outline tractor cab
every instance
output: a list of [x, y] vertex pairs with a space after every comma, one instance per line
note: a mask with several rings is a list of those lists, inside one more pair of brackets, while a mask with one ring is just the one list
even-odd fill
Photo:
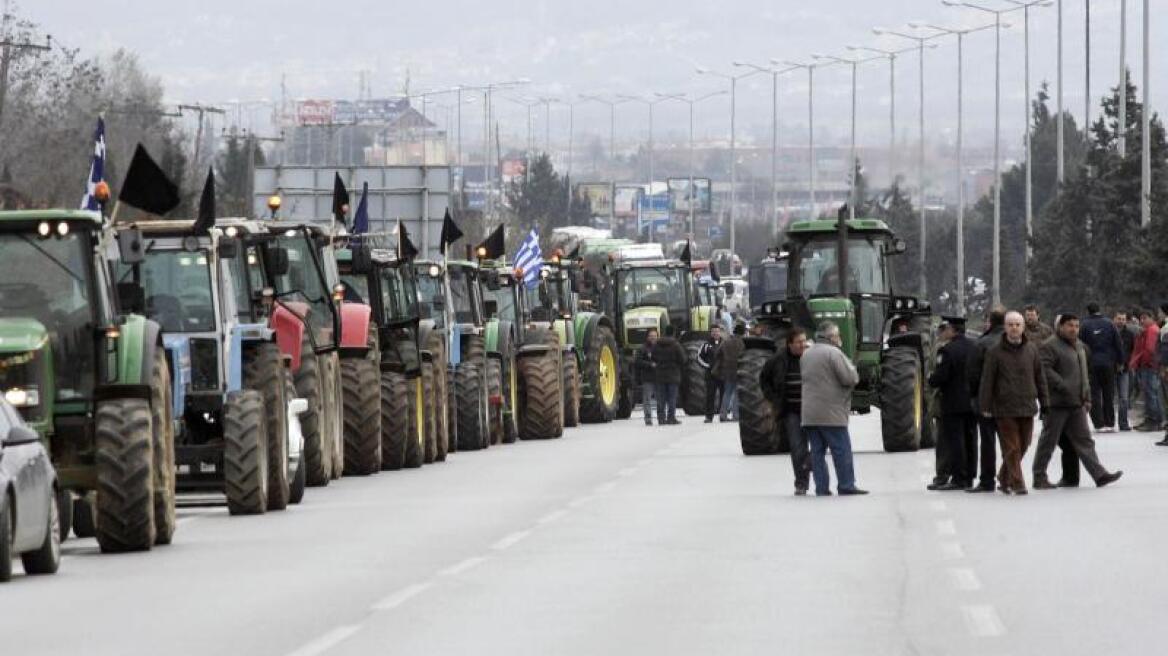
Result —
[[695, 305], [689, 271], [682, 263], [674, 261], [624, 263], [616, 267], [612, 294], [609, 300], [611, 312], [624, 332], [622, 343], [628, 348], [634, 348], [644, 344], [649, 329], [663, 330], [666, 325], [673, 325], [682, 333], [691, 330], [690, 311]]
[[370, 305], [374, 324], [378, 327], [382, 366], [385, 370], [413, 376], [419, 372], [422, 360], [419, 333], [420, 316], [419, 289], [415, 269], [408, 260], [399, 259], [395, 249], [356, 247], [337, 248], [336, 255], [340, 278], [346, 299]]

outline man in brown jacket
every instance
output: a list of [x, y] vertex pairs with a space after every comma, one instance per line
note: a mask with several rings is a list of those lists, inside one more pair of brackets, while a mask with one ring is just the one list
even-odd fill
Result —
[[1085, 347], [1078, 339], [1080, 323], [1076, 315], [1064, 314], [1059, 317], [1056, 335], [1043, 342], [1040, 349], [1040, 356], [1049, 390], [1049, 410], [1044, 418], [1042, 432], [1039, 439], [1033, 464], [1033, 485], [1035, 489], [1055, 489], [1055, 485], [1048, 480], [1046, 469], [1061, 435], [1065, 435], [1099, 488], [1119, 479], [1123, 472], [1108, 473], [1099, 460], [1088, 422], [1091, 395], [1088, 358]]
[[739, 419], [737, 403], [737, 380], [738, 360], [744, 350], [744, 342], [743, 337], [746, 331], [744, 324], [739, 323], [734, 327], [733, 334], [716, 350], [713, 371], [714, 376], [723, 382], [722, 403], [720, 411], [720, 421], [724, 422]]
[[1048, 392], [1037, 346], [1026, 339], [1024, 319], [1020, 313], [1013, 311], [1005, 316], [1005, 331], [1000, 341], [987, 351], [980, 382], [979, 406], [984, 416], [996, 419], [1003, 458], [1003, 463], [998, 473], [999, 490], [1007, 494], [1023, 495], [1027, 493], [1021, 462], [1031, 441], [1036, 408], [1045, 414], [1048, 404]]

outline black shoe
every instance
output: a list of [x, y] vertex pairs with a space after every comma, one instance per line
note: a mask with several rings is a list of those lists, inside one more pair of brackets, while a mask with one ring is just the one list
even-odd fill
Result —
[[939, 481], [934, 478], [934, 481], [926, 485], [926, 489], [930, 491], [938, 491], [944, 488], [944, 487], [950, 483], [947, 481]]
[[950, 481], [936, 488], [936, 490], [941, 491], [953, 491], [964, 490], [966, 486], [958, 482]]
[[1145, 422], [1137, 426], [1136, 426], [1134, 430], [1140, 432], [1157, 432], [1162, 429], [1158, 426], [1149, 422]]
[[654, 425], [653, 424], [652, 420], [648, 419], [645, 420], [645, 425], [650, 426]]
[[1075, 488], [1079, 487], [1079, 483], [1077, 480], [1073, 481], [1062, 478], [1057, 482], [1056, 487], [1061, 488]]
[[1168, 446], [1168, 436], [1165, 437], [1165, 438], [1157, 442], [1155, 442], [1156, 445], [1161, 446]]
[[865, 490], [858, 488], [851, 488], [849, 489], [845, 489], [839, 490], [839, 496], [845, 496], [866, 495], [870, 493]]
[[1050, 482], [1046, 474], [1034, 474], [1033, 488], [1037, 490], [1048, 490], [1057, 489], [1056, 485]]
[[821, 497], [832, 496], [833, 493], [829, 490], [821, 492], [819, 491], [815, 491], [815, 495]]
[[681, 422], [675, 418], [670, 418], [672, 419], [668, 419], [665, 423], [669, 425], [679, 425], [683, 422]]
[[1010, 492], [1014, 495], [1022, 496], [1028, 494], [1028, 490], [1025, 488], [1018, 488], [1014, 489]]
[[968, 493], [991, 493], [995, 490], [993, 486], [977, 485], [967, 488], [966, 491]]
[[794, 493], [797, 496], [806, 496], [808, 492], [807, 488], [801, 487], [796, 487]]
[[713, 421], [712, 417], [707, 417], [706, 419], [705, 417], [704, 423], [713, 423]]
[[1122, 470], [1119, 470], [1105, 475], [1099, 478], [1096, 482], [1097, 487], [1101, 488], [1115, 482], [1121, 478], [1123, 474]]

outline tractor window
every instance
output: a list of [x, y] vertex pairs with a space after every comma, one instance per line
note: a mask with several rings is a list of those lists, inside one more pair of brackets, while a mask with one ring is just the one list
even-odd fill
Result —
[[516, 291], [512, 283], [501, 285], [497, 290], [486, 290], [485, 299], [495, 301], [497, 308], [496, 318], [514, 323], [519, 321], [517, 304], [516, 303]]
[[62, 400], [86, 396], [93, 378], [95, 340], [93, 331], [94, 311], [90, 298], [92, 289], [90, 261], [85, 237], [76, 233], [44, 239], [14, 233], [0, 233], [0, 258], [4, 271], [0, 279], [0, 316], [7, 318], [30, 318], [40, 322], [48, 332], [52, 346], [57, 380], [57, 399]]
[[417, 297], [420, 304], [420, 314], [422, 318], [436, 320], [438, 327], [443, 325], [443, 312], [435, 309], [435, 301], [445, 298], [441, 277], [433, 277], [423, 273], [418, 276], [417, 289]]
[[153, 250], [148, 252], [140, 266], [141, 285], [145, 293], [147, 314], [152, 319], [158, 322], [165, 332], [208, 332], [216, 330], [216, 324], [211, 285], [211, 273], [207, 251], [173, 251]]
[[251, 257], [250, 253], [246, 255], [241, 255], [226, 261], [231, 275], [225, 278], [231, 281], [237, 316], [241, 322], [251, 322], [253, 319], [249, 269], [247, 259]]
[[310, 239], [298, 231], [291, 230], [278, 239], [278, 244], [287, 250], [288, 260], [288, 269], [287, 274], [275, 277], [276, 292], [288, 300], [305, 302], [310, 306], [309, 323], [319, 336], [318, 341], [323, 339], [328, 345], [332, 345], [333, 315], [335, 311], [330, 290], [325, 287], [314, 256], [315, 246]]
[[353, 303], [368, 304], [370, 297], [368, 279], [365, 275], [345, 274], [340, 275], [340, 283], [344, 288], [344, 301]]
[[473, 299], [470, 278], [467, 271], [452, 266], [449, 270], [449, 280], [452, 309], [455, 323], [469, 324], [474, 323]]
[[622, 308], [627, 309], [648, 306], [662, 306], [673, 312], [686, 312], [682, 275], [689, 275], [680, 269], [671, 269], [660, 267], [636, 268], [618, 272], [618, 287]]
[[[833, 241], [811, 241], [800, 248], [798, 269], [800, 294], [804, 296], [817, 296], [838, 294], [840, 290], [837, 261], [837, 244]], [[848, 247], [848, 292], [853, 293], [889, 294], [888, 285], [879, 244], [865, 240], [850, 240]]]
[[387, 313], [389, 322], [401, 322], [413, 320], [417, 315], [417, 302], [418, 294], [412, 276], [408, 274], [404, 268], [397, 268], [387, 267], [382, 269], [382, 301]]

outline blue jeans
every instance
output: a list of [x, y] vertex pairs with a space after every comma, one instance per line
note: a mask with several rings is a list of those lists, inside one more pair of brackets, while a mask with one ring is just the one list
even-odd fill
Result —
[[837, 489], [842, 491], [856, 488], [850, 437], [847, 427], [835, 426], [803, 426], [802, 429], [808, 439], [811, 451], [812, 471], [817, 495], [830, 494], [830, 477], [826, 462], [826, 451], [830, 449], [836, 474], [839, 480]]
[[657, 416], [659, 423], [676, 420], [676, 408], [679, 385], [675, 383], [657, 383], [656, 388], [657, 410]]
[[1161, 404], [1161, 397], [1159, 373], [1156, 369], [1141, 368], [1137, 370], [1137, 375], [1145, 405], [1145, 423], [1152, 423], [1157, 429], [1163, 424], [1164, 416], [1163, 408]]
[[653, 403], [655, 395], [656, 384], [650, 382], [642, 383], [642, 401], [645, 423], [651, 423], [653, 414]]
[[1130, 381], [1130, 372], [1125, 369], [1117, 374], [1116, 379], [1117, 395], [1117, 401], [1119, 417], [1119, 426], [1120, 430], [1130, 430], [1130, 425], [1128, 415], [1130, 407], [1130, 395], [1129, 391]]
[[729, 419], [731, 414], [735, 420], [739, 417], [737, 405], [737, 381], [728, 381], [723, 383], [723, 389], [722, 402], [720, 412], [720, 419], [724, 421]]

